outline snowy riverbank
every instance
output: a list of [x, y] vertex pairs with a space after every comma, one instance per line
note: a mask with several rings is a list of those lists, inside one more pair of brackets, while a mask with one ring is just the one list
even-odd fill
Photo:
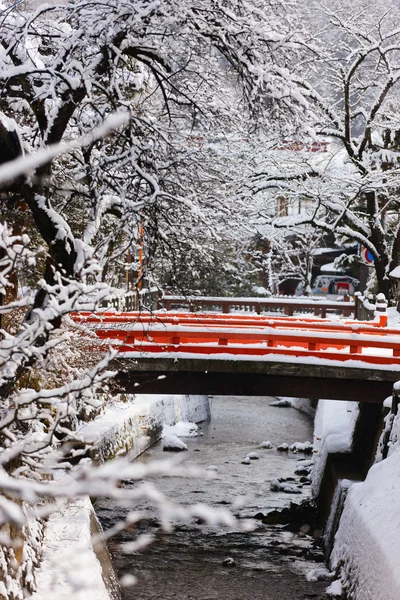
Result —
[[340, 582], [349, 599], [364, 600], [398, 600], [400, 596], [400, 537], [398, 511], [400, 504], [400, 416], [396, 415], [392, 431], [388, 458], [376, 463], [370, 470], [365, 481], [360, 483], [346, 482], [350, 485], [331, 557], [331, 567], [340, 571]]
[[[77, 600], [115, 600], [118, 596], [118, 586], [107, 555], [94, 549], [91, 536], [97, 532], [97, 521], [90, 498], [81, 498], [67, 504], [63, 504], [48, 517], [44, 535], [42, 561], [36, 573], [37, 590], [31, 600], [66, 600], [72, 597]], [[210, 415], [207, 396], [161, 395], [125, 395], [122, 399], [117, 397], [96, 420], [84, 425], [78, 432], [79, 439], [94, 445], [96, 459], [103, 460], [132, 449], [137, 455], [159, 438], [164, 424], [171, 425], [179, 421], [199, 422], [208, 419]]]
[[[341, 488], [349, 488], [331, 558], [332, 569], [336, 569], [340, 578], [329, 587], [334, 592], [343, 589], [353, 600], [398, 600], [400, 596], [400, 569], [397, 558], [400, 554], [400, 538], [397, 526], [397, 508], [400, 502], [400, 417], [396, 417], [392, 433], [389, 457], [373, 466], [364, 482], [356, 483], [346, 480], [340, 482]], [[112, 575], [104, 579], [104, 565], [100, 563], [91, 543], [90, 533], [94, 515], [90, 501], [83, 499], [68, 507], [63, 507], [51, 516], [46, 529], [43, 560], [37, 575], [38, 587], [33, 600], [62, 600], [69, 595], [86, 600], [113, 599]], [[208, 400], [204, 397], [170, 396], [137, 396], [114, 402], [97, 420], [82, 427], [80, 434], [81, 438], [94, 444], [98, 456], [104, 459], [132, 447], [138, 454], [161, 434], [163, 424], [171, 425], [178, 421], [201, 421], [209, 417]], [[314, 494], [318, 493], [327, 459], [329, 453], [350, 452], [352, 435], [359, 411], [357, 403], [320, 401], [315, 420], [314, 457], [315, 464], [313, 486]], [[85, 587], [80, 597], [76, 590], [79, 581], [70, 559], [70, 552], [79, 547], [80, 563], [86, 565], [86, 571], [90, 572], [90, 587]]]
[[78, 435], [81, 440], [92, 445], [95, 453], [101, 461], [108, 460], [120, 452], [132, 451], [138, 455], [160, 437], [163, 425], [172, 425], [180, 421], [185, 421], [195, 423], [210, 419], [210, 413], [208, 397], [199, 395], [141, 395], [125, 394], [120, 396], [116, 396], [112, 404], [108, 406], [104, 414], [93, 421], [86, 424], [79, 430]]

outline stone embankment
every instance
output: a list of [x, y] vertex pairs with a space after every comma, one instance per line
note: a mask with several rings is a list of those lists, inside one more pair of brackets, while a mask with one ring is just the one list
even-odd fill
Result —
[[[32, 600], [71, 600], [116, 600], [119, 596], [118, 584], [107, 552], [103, 548], [94, 549], [92, 542], [93, 534], [99, 533], [99, 525], [90, 498], [79, 498], [68, 504], [61, 502], [44, 523], [38, 520], [30, 520], [29, 525], [10, 531], [0, 530], [0, 534], [7, 534], [17, 544], [15, 549], [0, 550], [0, 600], [23, 600], [27, 593], [33, 593]], [[160, 438], [163, 424], [172, 425], [179, 421], [199, 422], [210, 418], [208, 396], [171, 395], [167, 396], [119, 395], [96, 420], [85, 424], [77, 433], [81, 441], [91, 445], [94, 460], [100, 462], [111, 459], [117, 454], [132, 451], [135, 457]]]
[[130, 451], [138, 455], [160, 438], [163, 425], [172, 425], [180, 421], [185, 421], [197, 423], [210, 418], [208, 396], [166, 395], [144, 395], [122, 394], [114, 397], [114, 402], [107, 409], [103, 416], [85, 425], [79, 433], [82, 440], [92, 445], [95, 460], [105, 461], [111, 459], [118, 453]]
[[335, 598], [345, 597], [349, 600], [398, 600], [400, 596], [400, 567], [397, 560], [400, 553], [400, 532], [397, 515], [400, 498], [400, 417], [390, 412], [391, 398], [383, 407], [371, 404], [359, 405], [347, 402], [319, 401], [315, 422], [313, 492], [319, 498], [320, 516], [325, 525], [323, 541], [325, 550], [331, 569], [336, 572]]

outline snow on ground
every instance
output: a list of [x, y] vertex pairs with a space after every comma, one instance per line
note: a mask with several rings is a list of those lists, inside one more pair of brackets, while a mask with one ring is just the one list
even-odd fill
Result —
[[315, 418], [314, 435], [314, 465], [312, 477], [312, 490], [315, 497], [318, 495], [328, 455], [329, 453], [349, 452], [351, 448], [352, 436], [359, 412], [358, 403], [352, 402], [329, 400], [320, 400], [318, 406]]
[[270, 406], [279, 407], [292, 407], [292, 402], [290, 398], [281, 398], [279, 399], [269, 403]]
[[198, 434], [198, 426], [194, 423], [180, 421], [173, 425], [164, 425], [163, 427], [162, 438], [166, 437], [170, 435], [175, 435], [179, 437], [196, 437]]
[[391, 307], [387, 309], [388, 319], [388, 328], [399, 328], [400, 330], [400, 314], [395, 307]]
[[90, 521], [93, 516], [93, 509], [89, 498], [80, 498], [65, 506], [60, 503], [58, 510], [50, 515], [45, 531], [43, 560], [37, 576], [37, 591], [31, 596], [31, 600], [72, 600], [88, 600], [92, 598], [98, 600], [111, 600], [102, 577], [102, 568], [93, 549], [91, 538], [91, 526]]
[[[32, 595], [32, 600], [109, 600], [111, 597], [102, 578], [102, 568], [94, 550], [91, 539], [91, 525], [96, 521], [90, 498], [80, 498], [66, 505], [60, 504], [48, 519], [45, 531], [43, 559], [37, 573], [37, 591]], [[178, 428], [193, 431], [196, 426], [192, 423], [184, 423], [184, 421], [201, 421], [210, 418], [208, 396], [162, 395], [124, 395], [125, 401], [115, 401], [107, 407], [103, 415], [91, 422], [84, 425], [78, 432], [79, 438], [97, 447], [100, 456], [104, 458], [133, 447], [137, 454], [159, 437], [164, 423], [171, 425], [178, 421]]]
[[332, 568], [342, 565], [341, 578], [345, 590], [349, 597], [364, 600], [400, 600], [400, 525], [399, 517], [400, 495], [400, 447], [398, 446], [389, 457], [371, 468], [365, 482], [352, 484], [348, 492], [331, 559]]
[[166, 451], [180, 451], [187, 450], [188, 448], [187, 444], [184, 443], [178, 436], [174, 435], [167, 435], [163, 440], [163, 450]]

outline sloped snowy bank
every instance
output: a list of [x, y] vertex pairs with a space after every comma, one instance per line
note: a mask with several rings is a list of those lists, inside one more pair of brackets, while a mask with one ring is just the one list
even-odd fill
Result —
[[[104, 556], [101, 564], [93, 547], [91, 535], [96, 518], [89, 498], [82, 498], [61, 507], [49, 517], [45, 532], [42, 562], [37, 572], [37, 590], [32, 600], [63, 600], [69, 598], [88, 600], [115, 600], [116, 594], [112, 570], [105, 577], [104, 568]], [[173, 425], [177, 422], [181, 422], [180, 428], [192, 432], [195, 427], [193, 422], [209, 419], [210, 414], [208, 396], [163, 395], [125, 395], [123, 401], [118, 399], [108, 406], [103, 414], [93, 421], [84, 425], [78, 433], [80, 439], [94, 445], [96, 457], [102, 461], [114, 456], [118, 453], [130, 450], [138, 454], [159, 438], [164, 424]]]
[[351, 485], [347, 496], [331, 559], [333, 568], [341, 567], [341, 579], [345, 590], [349, 597], [362, 600], [400, 600], [400, 538], [399, 523], [400, 489], [400, 450], [398, 446], [390, 457], [375, 465], [371, 468], [365, 481]]
[[[351, 484], [348, 491], [331, 558], [332, 569], [339, 569], [342, 587], [350, 600], [400, 600], [400, 534], [398, 512], [400, 501], [400, 414], [394, 420], [389, 445], [389, 457], [373, 465], [364, 482]], [[382, 456], [378, 453], [379, 461]]]
[[163, 426], [167, 425], [172, 426], [180, 422], [188, 423], [194, 423], [210, 419], [210, 410], [207, 396], [167, 395], [137, 395], [127, 394], [120, 397], [116, 396], [116, 400], [106, 410], [104, 414], [93, 421], [84, 425], [79, 432], [80, 439], [93, 444], [101, 460], [107, 460], [115, 456], [118, 452], [132, 450], [138, 455], [146, 448], [161, 437]]
[[328, 455], [332, 453], [342, 453], [349, 452], [351, 448], [353, 431], [359, 414], [359, 408], [357, 403], [351, 402], [328, 400], [320, 400], [318, 406], [315, 418], [314, 435], [314, 465], [312, 479], [312, 488], [314, 497], [318, 496]]

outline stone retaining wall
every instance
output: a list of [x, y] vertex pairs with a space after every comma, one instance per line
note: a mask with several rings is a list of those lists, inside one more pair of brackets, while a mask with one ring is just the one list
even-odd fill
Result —
[[112, 405], [108, 407], [104, 415], [92, 422], [87, 424], [79, 431], [79, 435], [82, 440], [93, 445], [93, 453], [96, 459], [100, 461], [109, 460], [118, 454], [130, 451], [134, 455], [138, 455], [160, 438], [163, 424], [172, 425], [180, 421], [199, 422], [210, 419], [209, 401], [207, 396], [170, 395], [142, 395], [122, 394], [115, 397]]
[[[91, 533], [98, 532], [99, 525], [89, 498], [81, 498], [64, 506], [50, 515], [46, 527], [42, 521], [32, 520], [20, 530], [10, 531], [0, 527], [0, 534], [6, 534], [18, 543], [15, 549], [0, 549], [0, 600], [23, 600], [27, 593], [33, 593], [33, 600], [48, 600], [52, 598], [78, 598], [84, 600], [116, 600], [118, 596], [118, 586], [106, 549], [94, 551], [90, 539]], [[191, 396], [177, 395], [161, 396], [125, 395], [115, 397], [103, 414], [94, 421], [87, 423], [77, 432], [82, 441], [93, 445], [93, 457], [99, 461], [109, 460], [119, 453], [132, 452], [136, 456], [160, 438], [163, 424], [172, 425], [179, 421], [199, 422], [210, 418], [208, 396]], [[76, 544], [77, 574], [81, 560], [87, 562], [92, 581], [89, 587], [81, 591], [68, 588], [68, 572], [63, 578], [61, 562], [66, 546], [71, 547], [72, 542]]]

